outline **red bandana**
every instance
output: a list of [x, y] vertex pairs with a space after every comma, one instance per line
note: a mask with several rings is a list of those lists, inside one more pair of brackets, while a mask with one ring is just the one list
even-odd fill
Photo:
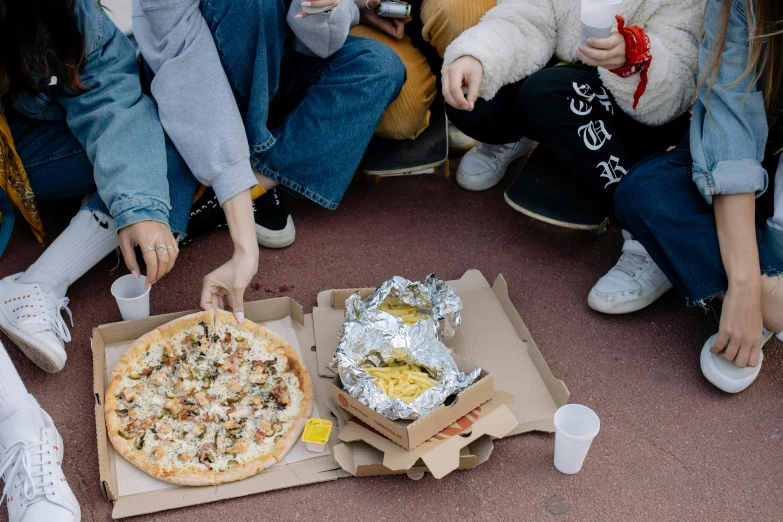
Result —
[[625, 39], [627, 60], [626, 65], [609, 71], [622, 77], [627, 78], [639, 72], [640, 74], [640, 83], [634, 95], [634, 100], [633, 109], [636, 110], [639, 100], [644, 93], [648, 83], [648, 72], [652, 59], [650, 39], [641, 27], [637, 26], [625, 27], [625, 19], [621, 16], [617, 14], [616, 18], [618, 22], [618, 31]]

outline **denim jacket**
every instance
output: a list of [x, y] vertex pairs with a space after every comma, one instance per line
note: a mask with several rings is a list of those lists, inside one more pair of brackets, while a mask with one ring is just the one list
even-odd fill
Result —
[[[758, 198], [768, 187], [768, 174], [762, 166], [769, 130], [764, 97], [752, 74], [735, 83], [747, 68], [749, 51], [749, 36], [748, 23], [743, 0], [731, 0], [731, 12], [720, 65], [713, 89], [707, 99], [708, 80], [701, 85], [695, 107], [690, 132], [693, 171], [692, 178], [707, 202], [711, 204], [714, 195], [723, 194], [755, 193]], [[722, 0], [709, 0], [705, 19], [705, 36], [699, 54], [699, 67], [702, 72], [706, 69], [720, 26], [720, 15]]]
[[[151, 220], [168, 224], [169, 202], [165, 138], [154, 101], [141, 93], [135, 50], [126, 36], [120, 32], [95, 0], [75, 0], [75, 9], [79, 25], [85, 40], [85, 59], [81, 79], [90, 90], [80, 95], [61, 85], [51, 86], [35, 96], [21, 94], [12, 101], [14, 107], [19, 113], [31, 118], [46, 120], [64, 120], [84, 148], [94, 168], [95, 181], [100, 195], [120, 228], [142, 221]], [[45, 73], [41, 79], [43, 86], [51, 82]]]

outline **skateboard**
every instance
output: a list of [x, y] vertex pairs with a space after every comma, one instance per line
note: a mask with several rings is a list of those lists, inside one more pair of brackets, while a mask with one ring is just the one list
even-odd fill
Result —
[[438, 178], [445, 179], [450, 178], [449, 149], [445, 103], [442, 97], [437, 97], [431, 107], [430, 126], [414, 140], [393, 140], [375, 137], [371, 141], [359, 167], [359, 172], [368, 184], [374, 185], [383, 177], [432, 173]]
[[514, 209], [530, 217], [553, 225], [575, 230], [584, 230], [600, 235], [605, 231], [608, 221], [606, 214], [595, 199], [590, 197], [583, 185], [569, 173], [552, 169], [560, 163], [552, 160], [546, 150], [538, 147], [533, 152], [525, 166], [505, 193], [505, 200]]

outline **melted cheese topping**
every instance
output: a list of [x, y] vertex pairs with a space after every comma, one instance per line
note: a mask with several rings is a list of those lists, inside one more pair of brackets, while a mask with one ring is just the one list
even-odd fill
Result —
[[137, 451], [146, 458], [172, 472], [187, 467], [194, 471], [224, 471], [269, 453], [277, 440], [291, 428], [304, 398], [295, 374], [286, 372], [287, 358], [281, 353], [276, 353], [271, 343], [231, 325], [216, 328], [202, 323], [163, 342], [154, 344], [124, 379], [119, 395], [120, 435], [132, 440]]

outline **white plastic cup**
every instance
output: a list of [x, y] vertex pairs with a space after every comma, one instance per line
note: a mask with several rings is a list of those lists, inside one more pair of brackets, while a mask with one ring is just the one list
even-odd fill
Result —
[[585, 406], [577, 404], [568, 404], [558, 409], [554, 415], [555, 437], [554, 464], [559, 471], [566, 474], [574, 474], [580, 471], [594, 437], [598, 434], [600, 427], [600, 420], [594, 411]]
[[580, 43], [585, 45], [589, 38], [606, 38], [611, 34], [611, 30], [616, 21], [615, 17], [618, 13], [622, 0], [581, 0], [581, 26], [582, 30]]
[[145, 318], [150, 316], [150, 304], [149, 300], [150, 288], [145, 288], [146, 277], [142, 275], [136, 280], [133, 275], [129, 274], [118, 279], [112, 284], [111, 291], [117, 302], [123, 320], [131, 320]]

